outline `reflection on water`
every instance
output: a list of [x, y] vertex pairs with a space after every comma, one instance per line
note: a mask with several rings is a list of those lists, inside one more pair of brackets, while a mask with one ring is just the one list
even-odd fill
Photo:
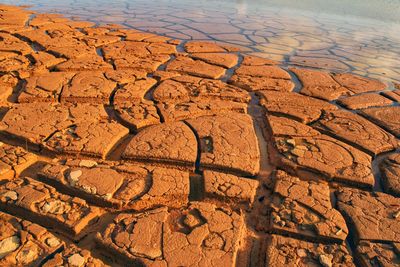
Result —
[[134, 0], [107, 1], [103, 0], [59, 1], [40, 0], [24, 1], [7, 1], [11, 4], [32, 4], [34, 10], [61, 13], [71, 17], [76, 17], [101, 23], [116, 23], [142, 30], [154, 32], [185, 40], [215, 40], [241, 46], [250, 53], [269, 58], [280, 60], [289, 64], [328, 69], [334, 71], [349, 71], [366, 76], [383, 78], [400, 82], [400, 0], [338, 0], [334, 1], [320, 0], [303, 0], [299, 1], [285, 0], [237, 0], [233, 1], [201, 0], [168, 0], [156, 1]]

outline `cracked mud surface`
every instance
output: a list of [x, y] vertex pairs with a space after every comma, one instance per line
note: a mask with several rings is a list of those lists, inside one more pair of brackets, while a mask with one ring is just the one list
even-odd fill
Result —
[[398, 266], [400, 262], [400, 178], [398, 85], [344, 73], [331, 73], [307, 69], [285, 68], [278, 62], [242, 54], [240, 48], [204, 42], [185, 42], [112, 25], [95, 26], [89, 22], [71, 21], [55, 14], [35, 14], [17, 7], [0, 5], [0, 230], [0, 266], [211, 266]]

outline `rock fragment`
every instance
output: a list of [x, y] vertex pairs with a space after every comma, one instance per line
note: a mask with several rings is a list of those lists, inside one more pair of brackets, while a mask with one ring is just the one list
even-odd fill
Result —
[[279, 170], [273, 176], [275, 184], [272, 190], [272, 195], [268, 205], [265, 206], [271, 219], [263, 226], [264, 220], [260, 220], [258, 228], [272, 233], [286, 235], [300, 239], [313, 242], [332, 243], [341, 243], [346, 239], [348, 232], [345, 220], [339, 212], [332, 205], [330, 198], [330, 193], [329, 186], [323, 182], [307, 181], [303, 181], [298, 178], [287, 173]]
[[3, 266], [36, 266], [41, 264], [48, 257], [60, 249], [63, 244], [63, 242], [41, 226], [26, 220], [18, 218], [2, 212], [0, 212], [0, 227], [1, 231], [0, 238], [0, 264]]
[[80, 267], [87, 267], [91, 266], [96, 267], [105, 267], [109, 266], [104, 263], [100, 260], [96, 258], [91, 255], [90, 251], [83, 249], [81, 249], [74, 245], [69, 245], [62, 251], [56, 254], [43, 265], [43, 267], [61, 266]]
[[[77, 240], [84, 232], [84, 228], [90, 224], [100, 213], [99, 209], [88, 206], [84, 200], [77, 198], [64, 195], [58, 192], [52, 187], [29, 178], [18, 178], [0, 186], [0, 205], [2, 210], [21, 217], [28, 218], [45, 226], [51, 228], [55, 227], [57, 231], [67, 235]], [[18, 195], [18, 199], [12, 199], [3, 195], [11, 190], [15, 191]]]

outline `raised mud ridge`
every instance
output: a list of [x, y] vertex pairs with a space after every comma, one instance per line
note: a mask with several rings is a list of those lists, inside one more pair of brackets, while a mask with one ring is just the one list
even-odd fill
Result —
[[359, 266], [398, 266], [400, 262], [400, 159], [399, 147], [400, 127], [399, 86], [344, 73], [330, 73], [304, 69], [283, 69], [279, 62], [243, 55], [236, 47], [204, 42], [182, 42], [164, 37], [111, 25], [96, 26], [89, 22], [69, 20], [54, 14], [35, 14], [18, 7], [0, 5], [0, 228], [0, 266], [7, 266]]

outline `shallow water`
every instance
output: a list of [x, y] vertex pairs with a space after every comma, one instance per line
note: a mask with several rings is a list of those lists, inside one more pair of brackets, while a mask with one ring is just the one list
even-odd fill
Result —
[[350, 71], [362, 75], [400, 82], [400, 0], [351, 0], [338, 0], [334, 1], [320, 0], [303, 0], [299, 1], [283, 0], [238, 0], [234, 1], [222, 0], [167, 0], [155, 1], [131, 0], [107, 1], [103, 0], [59, 1], [39, 0], [27, 1], [4, 1], [3, 3], [31, 5], [34, 10], [59, 13], [69, 16], [101, 23], [117, 23], [134, 28], [185, 40], [214, 40], [242, 46], [252, 54], [283, 61], [288, 64], [327, 69], [333, 71]]

